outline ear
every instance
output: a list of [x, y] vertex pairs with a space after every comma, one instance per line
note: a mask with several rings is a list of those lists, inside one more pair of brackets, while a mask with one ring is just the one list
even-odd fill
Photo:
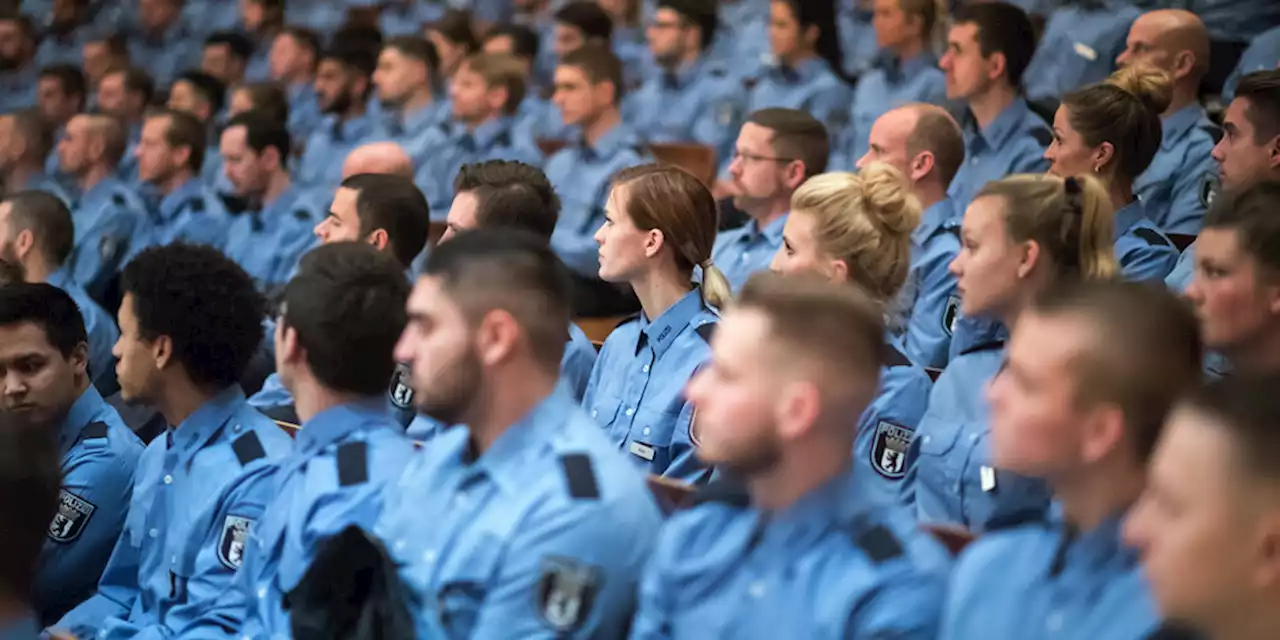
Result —
[[990, 81], [994, 81], [1005, 75], [1007, 68], [1007, 59], [1003, 52], [996, 52], [986, 59], [987, 67], [987, 76]]
[[785, 185], [789, 191], [795, 191], [806, 179], [807, 168], [803, 161], [796, 160], [788, 163], [784, 169], [784, 175], [783, 180]]
[[1096, 174], [1108, 168], [1108, 166], [1114, 158], [1115, 152], [1114, 145], [1110, 142], [1102, 142], [1095, 150], [1093, 154], [1093, 168]]
[[828, 278], [834, 282], [842, 284], [848, 281], [850, 277], [850, 269], [848, 264], [843, 259], [833, 259], [828, 262]]
[[501, 85], [496, 85], [487, 90], [486, 97], [490, 109], [496, 112], [505, 113], [505, 107], [510, 95], [506, 87]]
[[1195, 55], [1190, 51], [1179, 51], [1174, 58], [1172, 68], [1172, 75], [1173, 79], [1178, 80], [1189, 76], [1194, 68], [1196, 63]]
[[1262, 588], [1274, 588], [1280, 584], [1280, 513], [1273, 512], [1260, 516], [1258, 524], [1258, 538], [1256, 542], [1258, 556], [1255, 562], [1255, 587]]
[[88, 345], [82, 342], [77, 344], [72, 351], [69, 359], [72, 365], [76, 375], [86, 375], [88, 366]]
[[922, 180], [931, 173], [936, 164], [936, 159], [932, 152], [928, 151], [923, 151], [915, 156], [909, 163], [909, 169], [908, 176], [912, 183], [917, 183]]
[[35, 242], [33, 232], [29, 229], [24, 229], [18, 233], [15, 239], [15, 250], [20, 261], [24, 259], [32, 251]]
[[604, 81], [592, 86], [592, 92], [595, 104], [607, 104], [611, 105], [617, 103], [618, 95], [617, 87], [610, 81]]
[[88, 154], [90, 159], [96, 161], [104, 157], [105, 155], [105, 139], [101, 136], [93, 136], [90, 140], [88, 146]]
[[174, 157], [175, 164], [183, 167], [188, 166], [188, 163], [194, 151], [192, 148], [183, 146], [173, 148], [175, 149], [171, 152]]
[[173, 345], [171, 339], [167, 336], [162, 335], [156, 338], [151, 347], [152, 356], [155, 362], [157, 369], [162, 370], [167, 367], [173, 359]]
[[1018, 266], [1017, 275], [1020, 278], [1026, 278], [1032, 273], [1038, 264], [1041, 248], [1037, 242], [1032, 240], [1021, 243], [1022, 256]]
[[277, 170], [284, 170], [284, 163], [277, 148], [268, 146], [264, 149], [260, 155], [260, 161]]
[[366, 240], [370, 244], [380, 250], [385, 250], [389, 242], [389, 236], [385, 229], [379, 228], [370, 233]]
[[1280, 135], [1277, 135], [1270, 140], [1266, 145], [1268, 152], [1270, 165], [1272, 170], [1280, 169]]
[[480, 360], [485, 366], [493, 366], [507, 360], [511, 355], [520, 339], [521, 332], [518, 323], [510, 313], [501, 309], [495, 309], [485, 314], [480, 323], [474, 339], [477, 353]]
[[775, 404], [775, 420], [778, 426], [777, 436], [783, 441], [794, 441], [807, 436], [813, 429], [822, 408], [821, 392], [813, 381], [793, 381], [784, 385]]
[[1085, 421], [1080, 453], [1082, 462], [1088, 464], [1098, 462], [1116, 450], [1124, 436], [1126, 428], [1123, 413], [1120, 407], [1110, 403], [1106, 403], [1089, 410], [1089, 416]]
[[665, 245], [665, 236], [661, 230], [655, 228], [646, 232], [644, 248], [646, 258], [652, 258], [658, 254]]
[[816, 48], [818, 40], [820, 36], [820, 31], [817, 25], [810, 25], [809, 27], [805, 28], [801, 34], [802, 38], [809, 48]]
[[305, 360], [305, 350], [299, 342], [296, 329], [281, 321], [277, 324], [275, 349], [278, 362], [295, 364]]

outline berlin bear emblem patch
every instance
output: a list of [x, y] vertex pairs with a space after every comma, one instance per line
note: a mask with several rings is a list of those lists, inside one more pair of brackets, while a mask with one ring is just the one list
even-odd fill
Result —
[[943, 328], [948, 335], [953, 335], [960, 316], [960, 310], [961, 300], [959, 296], [953, 295], [948, 298], [947, 304], [944, 310], [942, 321]]
[[879, 421], [873, 436], [873, 443], [870, 454], [872, 467], [883, 476], [890, 479], [900, 479], [905, 476], [907, 454], [915, 435], [913, 430], [884, 421]]
[[389, 398], [392, 405], [401, 410], [407, 410], [412, 406], [414, 394], [409, 384], [410, 373], [407, 367], [398, 363], [394, 372], [389, 390]]
[[57, 543], [68, 543], [74, 541], [83, 531], [96, 508], [93, 504], [64, 490], [60, 490], [58, 509], [48, 527], [48, 537]]
[[232, 570], [237, 570], [241, 567], [253, 520], [244, 517], [227, 515], [225, 519], [218, 545], [218, 558], [223, 565]]
[[540, 616], [545, 624], [559, 633], [567, 633], [580, 627], [588, 618], [592, 608], [598, 587], [597, 569], [568, 558], [550, 557], [543, 560], [542, 574], [537, 587], [537, 605]]

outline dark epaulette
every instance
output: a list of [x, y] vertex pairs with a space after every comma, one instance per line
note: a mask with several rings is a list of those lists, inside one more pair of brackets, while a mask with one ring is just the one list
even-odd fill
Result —
[[561, 466], [570, 495], [573, 499], [590, 500], [595, 500], [600, 498], [599, 488], [593, 464], [589, 456], [582, 453], [570, 453], [560, 456]]
[[904, 552], [903, 546], [897, 535], [884, 525], [870, 522], [864, 517], [858, 517], [853, 524], [852, 531], [854, 544], [862, 550], [873, 562], [878, 564], [902, 556]]
[[108, 426], [105, 422], [97, 421], [86, 426], [81, 433], [81, 438], [86, 440], [97, 439], [104, 439], [108, 437]]
[[692, 505], [698, 505], [715, 503], [742, 509], [750, 507], [750, 497], [745, 485], [735, 480], [722, 478], [712, 481], [696, 490], [692, 497]]
[[203, 213], [205, 210], [205, 204], [203, 196], [194, 196], [183, 203], [183, 208], [188, 208], [197, 213]]
[[995, 340], [984, 343], [962, 350], [960, 355], [966, 355], [980, 352], [1003, 349], [1005, 342], [1004, 340]]
[[343, 444], [338, 447], [336, 456], [337, 460], [337, 468], [339, 485], [343, 487], [359, 485], [368, 481], [368, 458], [367, 443], [363, 441], [352, 441]]
[[1215, 145], [1219, 143], [1223, 136], [1223, 132], [1222, 128], [1215, 124], [1211, 123], [1200, 125], [1200, 129], [1208, 134], [1213, 141]]
[[708, 73], [711, 77], [719, 79], [728, 76], [729, 72], [727, 68], [718, 64], [713, 64], [708, 66]]
[[296, 413], [295, 407], [291, 404], [290, 404], [258, 410], [271, 420], [296, 424], [300, 423]]
[[709, 344], [715, 331], [718, 322], [708, 322], [695, 328], [695, 332], [706, 342]]
[[889, 345], [883, 364], [889, 367], [911, 366], [912, 362], [902, 352], [893, 345]]
[[1053, 142], [1053, 135], [1051, 131], [1042, 127], [1036, 126], [1031, 129], [1030, 132], [1032, 136], [1042, 146], [1047, 147]]
[[127, 200], [123, 194], [118, 192], [113, 193], [111, 198], [114, 205], [120, 209], [124, 209], [128, 207], [128, 203]]
[[511, 134], [507, 131], [501, 131], [494, 139], [494, 146], [505, 147], [510, 147], [512, 143]]
[[232, 447], [238, 460], [242, 466], [246, 466], [252, 462], [261, 458], [265, 457], [266, 454], [262, 444], [256, 432], [250, 431], [233, 441]]
[[1134, 230], [1134, 235], [1145, 241], [1150, 245], [1155, 246], [1172, 246], [1172, 243], [1164, 235], [1153, 229], [1141, 227]]
[[293, 215], [296, 220], [304, 222], [309, 221], [311, 218], [310, 212], [305, 209], [299, 209], [293, 210]]

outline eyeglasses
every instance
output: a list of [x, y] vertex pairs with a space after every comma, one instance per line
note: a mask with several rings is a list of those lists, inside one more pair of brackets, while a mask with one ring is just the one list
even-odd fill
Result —
[[774, 157], [745, 153], [735, 149], [732, 154], [732, 161], [740, 161], [744, 163], [757, 162], [763, 162], [767, 161], [772, 162], [787, 163], [795, 161], [795, 158], [781, 157]]

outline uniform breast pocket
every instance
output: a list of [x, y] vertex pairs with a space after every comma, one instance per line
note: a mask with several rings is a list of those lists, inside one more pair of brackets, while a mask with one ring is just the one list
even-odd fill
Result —
[[[434, 610], [440, 627], [445, 630], [448, 638], [467, 638], [471, 636], [476, 625], [489, 588], [499, 569], [499, 560], [504, 549], [499, 536], [490, 533], [476, 536], [475, 543], [463, 552], [451, 554], [453, 558], [441, 573], [442, 577], [435, 590], [431, 601], [424, 604]], [[429, 550], [424, 553], [424, 561], [431, 557], [433, 551]]]
[[611, 438], [620, 447], [626, 439], [627, 433], [625, 428], [614, 428], [623, 426], [618, 425], [621, 405], [621, 400], [614, 396], [602, 393], [596, 400], [590, 410], [591, 417], [598, 425], [607, 430]]
[[630, 429], [626, 437], [627, 452], [636, 460], [643, 463], [650, 472], [660, 474], [670, 465], [675, 451], [682, 443], [685, 448], [690, 447], [687, 433], [681, 434], [677, 433], [676, 425], [680, 417], [679, 408], [664, 407], [660, 409], [652, 409], [642, 407]]
[[920, 442], [920, 455], [917, 461], [917, 477], [921, 488], [944, 494], [953, 492], [957, 486], [968, 457], [968, 448], [963, 445], [965, 428], [965, 422], [942, 419], [927, 414], [917, 430], [916, 436]]

